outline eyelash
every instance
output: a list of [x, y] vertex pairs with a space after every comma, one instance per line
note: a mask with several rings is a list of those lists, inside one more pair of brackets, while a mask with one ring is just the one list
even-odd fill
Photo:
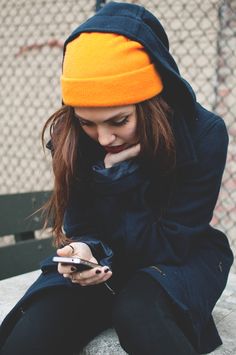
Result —
[[127, 124], [129, 122], [128, 117], [127, 115], [122, 121], [115, 122], [115, 121], [110, 124], [116, 126], [121, 126]]
[[[128, 116], [126, 116], [122, 121], [116, 122], [115, 121], [113, 122], [108, 123], [112, 126], [114, 126], [119, 127], [124, 125], [128, 123], [129, 121]], [[89, 126], [89, 127], [93, 126], [93, 123], [85, 122], [81, 120], [79, 120], [81, 126]]]

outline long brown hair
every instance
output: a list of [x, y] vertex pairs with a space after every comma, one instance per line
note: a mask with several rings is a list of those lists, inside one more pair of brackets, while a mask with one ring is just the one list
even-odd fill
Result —
[[[42, 141], [44, 145], [45, 131], [49, 128], [51, 140], [52, 158], [52, 163], [54, 175], [54, 188], [50, 199], [43, 208], [45, 215], [45, 228], [50, 218], [52, 222], [52, 231], [56, 239], [55, 241], [56, 245], [66, 244], [69, 240], [63, 232], [63, 220], [66, 207], [68, 203], [70, 191], [74, 182], [79, 183], [78, 173], [81, 168], [78, 163], [78, 148], [80, 144], [80, 138], [81, 127], [78, 120], [74, 116], [74, 111], [72, 107], [67, 106], [63, 106], [48, 119], [44, 126], [42, 133]], [[141, 148], [141, 155], [144, 160], [150, 161], [157, 160], [159, 170], [164, 173], [169, 171], [175, 166], [175, 146], [174, 137], [171, 126], [173, 112], [171, 108], [162, 97], [163, 96], [159, 95], [146, 101], [136, 104], [137, 118], [137, 132]]]

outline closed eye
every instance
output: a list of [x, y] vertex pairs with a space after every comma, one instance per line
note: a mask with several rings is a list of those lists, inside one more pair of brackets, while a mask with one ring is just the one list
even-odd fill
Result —
[[121, 126], [126, 124], [127, 122], [128, 124], [129, 119], [128, 121], [128, 116], [126, 116], [126, 117], [119, 121], [112, 121], [111, 120], [110, 125], [115, 126]]
[[81, 126], [92, 126], [95, 124], [93, 122], [87, 121], [84, 120], [79, 118], [79, 122]]
[[[122, 126], [129, 122], [128, 117], [130, 116], [127, 116], [122, 119], [123, 120], [117, 121], [112, 121], [112, 120], [108, 122], [109, 125], [114, 126]], [[95, 125], [95, 123], [90, 121], [84, 120], [80, 118], [78, 118], [81, 126], [87, 126], [91, 127]]]

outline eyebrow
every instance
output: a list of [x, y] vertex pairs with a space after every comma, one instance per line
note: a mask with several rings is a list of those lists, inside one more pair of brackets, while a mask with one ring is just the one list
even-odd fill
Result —
[[[119, 113], [103, 121], [104, 122], [111, 121], [117, 118], [118, 118], [129, 115], [132, 113], [130, 112], [121, 112], [123, 113]], [[80, 116], [74, 112], [74, 116], [79, 119], [87, 122], [93, 123], [93, 121], [91, 121]]]

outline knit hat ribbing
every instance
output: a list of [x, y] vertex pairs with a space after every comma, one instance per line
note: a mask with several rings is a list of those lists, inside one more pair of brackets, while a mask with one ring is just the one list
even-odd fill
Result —
[[64, 104], [71, 106], [85, 106], [89, 107], [104, 106], [115, 106], [133, 104], [146, 100], [158, 94], [162, 91], [163, 87], [162, 81], [154, 66], [142, 45], [119, 34], [91, 32], [92, 33], [83, 33], [78, 37], [67, 44], [63, 64], [63, 71], [61, 79], [62, 93], [62, 97]]

